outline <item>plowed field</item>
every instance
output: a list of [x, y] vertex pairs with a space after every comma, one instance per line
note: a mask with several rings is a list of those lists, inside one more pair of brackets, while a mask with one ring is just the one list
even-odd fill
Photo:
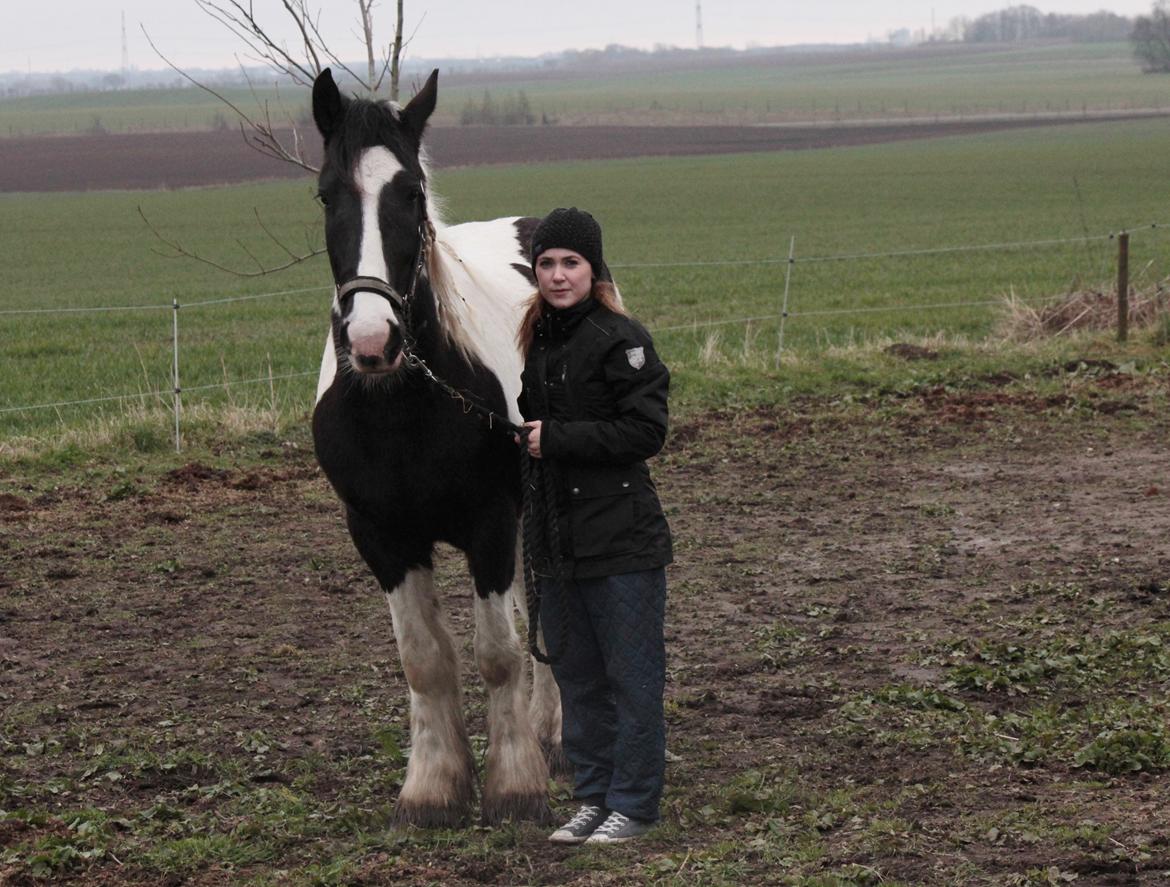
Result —
[[[1011, 119], [838, 126], [630, 126], [436, 127], [428, 132], [427, 146], [438, 168], [489, 164], [607, 159], [642, 156], [695, 155], [808, 149], [878, 143], [1094, 120], [1090, 117], [1066, 119]], [[247, 145], [237, 130], [142, 134], [116, 134], [0, 139], [0, 192], [176, 188], [308, 175], [303, 168], [267, 157]], [[315, 132], [306, 133], [309, 160], [316, 163], [319, 146]]]

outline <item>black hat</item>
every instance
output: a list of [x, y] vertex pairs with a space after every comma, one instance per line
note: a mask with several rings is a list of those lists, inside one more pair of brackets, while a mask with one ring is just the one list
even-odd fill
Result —
[[601, 229], [597, 221], [587, 212], [572, 207], [554, 209], [540, 223], [532, 236], [530, 260], [534, 268], [540, 255], [550, 249], [558, 248], [571, 250], [579, 254], [589, 262], [595, 277], [602, 277], [604, 268]]

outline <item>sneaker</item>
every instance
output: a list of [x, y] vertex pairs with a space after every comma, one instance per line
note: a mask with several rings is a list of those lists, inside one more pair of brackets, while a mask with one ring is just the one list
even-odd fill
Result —
[[615, 811], [610, 813], [603, 823], [595, 829], [591, 835], [586, 839], [585, 843], [620, 843], [634, 839], [650, 831], [653, 827], [653, 823], [645, 822], [629, 818]]
[[574, 845], [584, 843], [600, 824], [606, 821], [608, 812], [603, 807], [587, 804], [583, 804], [572, 818], [549, 836], [549, 841], [553, 843]]

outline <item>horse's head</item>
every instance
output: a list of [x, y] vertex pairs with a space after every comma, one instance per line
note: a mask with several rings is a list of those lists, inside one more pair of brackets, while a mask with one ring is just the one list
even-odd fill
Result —
[[380, 376], [400, 369], [414, 294], [430, 230], [427, 215], [426, 172], [420, 160], [420, 141], [437, 99], [437, 69], [407, 106], [343, 97], [327, 68], [318, 77], [313, 86], [313, 115], [326, 147], [317, 192], [325, 208], [326, 244], [337, 291], [333, 307], [333, 337], [339, 360], [358, 373]]

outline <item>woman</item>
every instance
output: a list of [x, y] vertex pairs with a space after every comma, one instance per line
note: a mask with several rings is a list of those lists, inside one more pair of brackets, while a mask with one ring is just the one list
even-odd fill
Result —
[[522, 322], [517, 338], [525, 358], [519, 407], [529, 432], [524, 446], [552, 472], [558, 492], [557, 517], [563, 564], [560, 592], [543, 595], [541, 615], [547, 637], [558, 638], [564, 626], [568, 639], [552, 667], [562, 698], [564, 751], [574, 770], [574, 796], [581, 802], [577, 813], [549, 839], [562, 844], [625, 842], [646, 833], [658, 819], [664, 777], [665, 727], [663, 718], [665, 569], [672, 558], [671, 536], [645, 461], [661, 449], [667, 431], [669, 373], [656, 354], [649, 333], [621, 309], [604, 263], [600, 227], [590, 214], [571, 207], [550, 212], [533, 234], [530, 258], [538, 286]]

